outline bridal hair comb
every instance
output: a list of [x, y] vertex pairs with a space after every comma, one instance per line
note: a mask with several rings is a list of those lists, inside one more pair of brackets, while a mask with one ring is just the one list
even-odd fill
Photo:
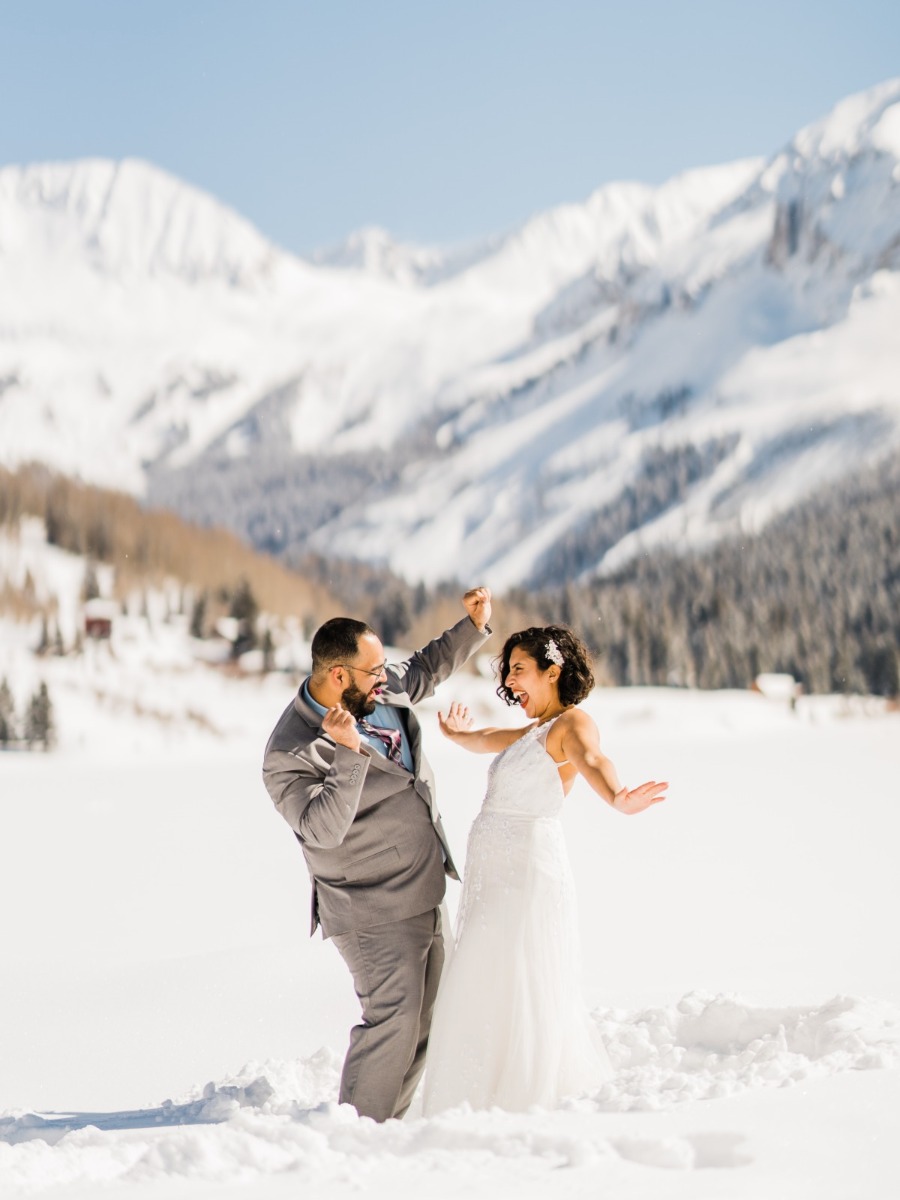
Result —
[[561, 668], [564, 666], [565, 660], [563, 655], [552, 636], [545, 645], [545, 653], [548, 660]]

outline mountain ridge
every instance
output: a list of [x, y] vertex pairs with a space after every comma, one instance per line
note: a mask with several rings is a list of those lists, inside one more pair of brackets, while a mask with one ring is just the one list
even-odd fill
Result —
[[[305, 262], [281, 250], [218, 201], [141, 162], [0, 169], [0, 458], [10, 464], [31, 459], [174, 506], [189, 517], [226, 522], [264, 547], [296, 557], [311, 549], [384, 564], [414, 580], [478, 574], [500, 586], [545, 580], [557, 545], [581, 541], [574, 556], [588, 576], [659, 545], [699, 546], [741, 528], [754, 529], [810, 492], [900, 441], [899, 355], [892, 332], [900, 318], [900, 78], [848, 98], [768, 157], [684, 172], [661, 185], [606, 184], [580, 204], [557, 206], [506, 235], [446, 251], [397, 243], [382, 231], [362, 231], [353, 250]], [[648, 464], [674, 475], [654, 492], [671, 502], [628, 500], [647, 486]]]

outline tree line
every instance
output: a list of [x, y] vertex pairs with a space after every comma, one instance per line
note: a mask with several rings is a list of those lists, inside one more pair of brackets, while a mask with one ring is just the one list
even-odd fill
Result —
[[[654, 512], [708, 473], [724, 450], [719, 444], [647, 462], [648, 495], [636, 494], [617, 508], [602, 509], [584, 541], [561, 546], [554, 568], [533, 585], [497, 597], [494, 646], [523, 625], [563, 621], [577, 630], [596, 654], [598, 680], [615, 685], [672, 685], [704, 688], [747, 687], [760, 672], [775, 671], [793, 674], [809, 692], [851, 692], [895, 696], [900, 692], [900, 459], [897, 452], [812, 497], [755, 534], [725, 539], [704, 552], [680, 553], [661, 547], [646, 551], [618, 570], [574, 583], [601, 555], [611, 535], [631, 526], [648, 505]], [[238, 617], [252, 641], [259, 612], [300, 616], [308, 632], [337, 612], [367, 620], [390, 645], [419, 645], [459, 618], [460, 581], [414, 586], [384, 568], [308, 555], [281, 564], [247, 548], [231, 533], [198, 529], [169, 513], [144, 512], [132, 498], [70, 481], [33, 466], [14, 473], [0, 470], [0, 524], [24, 513], [43, 516], [57, 544], [78, 553], [92, 553], [135, 581], [153, 570], [190, 583], [190, 627], [197, 637], [208, 631], [216, 612]], [[663, 489], [659, 476], [671, 477]]]
[[640, 555], [621, 569], [579, 585], [569, 584], [531, 594], [543, 617], [564, 620], [580, 630], [599, 657], [601, 677], [612, 684], [672, 684], [703, 688], [745, 687], [761, 672], [790, 672], [810, 693], [847, 692], [894, 696], [900, 695], [900, 455], [894, 454], [814, 496], [752, 536], [728, 538], [702, 553], [679, 554], [658, 548]]
[[[212, 597], [224, 591], [230, 595], [242, 579], [251, 579], [258, 603], [267, 612], [311, 622], [336, 600], [323, 587], [242, 541], [237, 535], [222, 528], [201, 528], [166, 510], [146, 511], [132, 496], [72, 480], [40, 464], [30, 464], [13, 471], [0, 467], [0, 526], [15, 526], [23, 515], [42, 518], [49, 543], [69, 552], [115, 567], [116, 598], [122, 599], [145, 583], [172, 578]], [[15, 598], [0, 591], [0, 605], [15, 604]]]
[[[900, 694], [900, 454], [895, 453], [811, 497], [755, 534], [727, 538], [705, 551], [685, 553], [658, 547], [641, 554], [620, 569], [581, 583], [567, 580], [563, 563], [584, 571], [583, 547], [563, 547], [557, 563], [559, 583], [513, 589], [497, 600], [495, 646], [511, 631], [526, 625], [562, 622], [573, 626], [594, 652], [598, 680], [609, 685], [672, 685], [707, 689], [748, 687], [761, 672], [789, 672], [810, 693]], [[411, 587], [385, 569], [306, 558], [302, 568], [351, 600], [387, 641], [418, 645], [451, 620], [462, 584], [453, 581], [436, 588]], [[714, 445], [692, 455], [678, 454], [676, 491], [705, 474], [722, 449]], [[611, 514], [604, 509], [590, 533], [601, 544]]]

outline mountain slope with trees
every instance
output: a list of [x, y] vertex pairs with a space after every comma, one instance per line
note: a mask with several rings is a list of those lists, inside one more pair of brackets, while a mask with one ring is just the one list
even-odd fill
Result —
[[900, 687], [900, 454], [889, 455], [858, 475], [826, 489], [771, 524], [758, 535], [724, 540], [704, 553], [679, 554], [658, 549], [637, 554], [621, 569], [585, 584], [542, 592], [533, 598], [545, 619], [563, 618], [577, 626], [601, 655], [600, 674], [609, 682], [620, 684], [675, 684], [702, 688], [747, 687], [760, 672], [790, 672], [811, 692], [851, 692], [898, 696]]

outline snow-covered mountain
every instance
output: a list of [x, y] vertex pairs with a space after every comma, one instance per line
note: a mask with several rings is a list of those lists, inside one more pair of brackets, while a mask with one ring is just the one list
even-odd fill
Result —
[[313, 264], [349, 270], [362, 270], [369, 274], [415, 286], [430, 286], [443, 281], [469, 267], [491, 253], [501, 239], [493, 238], [449, 248], [415, 245], [398, 241], [385, 229], [373, 225], [353, 232], [338, 245], [315, 252], [312, 256]]
[[900, 441], [900, 89], [899, 78], [847, 99], [769, 158], [686, 172], [656, 188], [630, 182], [604, 186], [583, 202], [543, 212], [509, 235], [450, 251], [404, 246], [378, 230], [366, 230], [308, 263], [287, 255], [215, 200], [138, 161], [81, 163], [0, 170], [0, 457], [6, 464], [34, 457], [90, 479], [133, 489], [197, 517], [230, 523], [276, 552], [311, 548], [387, 563], [411, 578], [482, 577], [499, 586], [601, 570], [656, 544], [698, 545], [737, 529], [754, 529], [810, 492]]

